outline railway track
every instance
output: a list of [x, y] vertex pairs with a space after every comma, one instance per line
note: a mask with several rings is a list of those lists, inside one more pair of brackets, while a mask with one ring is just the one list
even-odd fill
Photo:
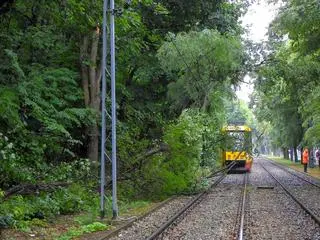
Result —
[[[303, 177], [302, 177], [298, 174], [289, 170], [287, 170], [289, 169], [272, 161], [268, 161], [275, 166], [279, 167], [280, 168], [286, 172], [304, 181], [309, 183], [314, 186], [320, 188], [320, 184], [316, 183], [313, 181], [311, 181]], [[306, 177], [310, 177], [308, 176], [306, 175]], [[301, 174], [303, 174], [302, 172]]]
[[262, 239], [260, 240], [277, 239], [286, 239], [299, 240], [301, 239], [320, 240], [320, 227], [288, 194], [281, 186], [262, 166], [263, 164], [267, 170], [292, 192], [295, 196], [299, 196], [300, 200], [310, 198], [313, 193], [312, 201], [305, 202], [309, 208], [313, 210], [318, 208], [318, 200], [315, 200], [318, 195], [318, 189], [308, 183], [297, 178], [286, 172], [262, 158], [257, 158], [254, 163], [253, 170], [250, 175], [250, 184], [248, 188], [249, 192], [248, 198], [249, 198], [245, 220], [245, 234], [244, 239], [249, 240]]
[[[147, 237], [146, 240], [152, 240], [156, 239], [164, 232], [176, 221], [185, 213], [191, 208], [198, 204], [200, 202], [201, 202], [203, 198], [207, 195], [210, 190], [216, 186], [223, 180], [234, 165], [235, 164], [230, 164], [229, 166], [225, 168], [214, 173], [215, 174], [222, 173], [220, 177], [218, 177], [218, 179], [213, 182], [209, 189], [203, 192], [194, 198], [190, 201], [182, 208], [175, 214], [163, 224], [154, 232], [153, 232], [151, 236]], [[211, 175], [212, 178], [215, 175]]]
[[237, 240], [243, 240], [244, 238], [245, 219], [246, 213], [247, 202], [248, 196], [247, 198], [248, 193], [247, 189], [249, 173], [245, 173], [244, 176], [243, 184], [243, 188], [242, 193], [240, 206], [239, 211], [239, 216], [236, 218], [240, 219], [238, 220], [239, 224], [238, 228], [236, 228], [236, 230], [235, 235]]
[[[167, 205], [143, 219], [138, 221], [130, 228], [119, 233], [113, 240], [160, 239], [166, 240], [177, 239], [185, 240], [194, 239], [230, 239], [234, 240], [275, 239], [292, 239], [296, 240], [305, 239], [320, 240], [320, 224], [312, 219], [306, 211], [293, 201], [304, 199], [309, 211], [314, 213], [315, 219], [320, 217], [313, 210], [320, 210], [318, 202], [314, 200], [307, 202], [308, 196], [313, 193], [313, 199], [318, 199], [318, 187], [288, 173], [269, 162], [257, 159], [254, 170], [249, 174], [229, 174], [225, 177], [228, 170], [220, 171], [220, 174], [216, 172], [214, 178], [210, 180], [211, 188], [193, 198], [187, 196], [184, 202], [179, 201], [167, 207]], [[292, 200], [288, 192], [284, 190], [281, 184], [297, 198]]]
[[[294, 196], [296, 195], [290, 191], [288, 187], [287, 187], [273, 174], [263, 165], [265, 164], [261, 164], [261, 167], [276, 181], [287, 194], [289, 196], [313, 219], [320, 227], [320, 219], [318, 215], [301, 201], [298, 196]], [[314, 184], [307, 180], [300, 177], [298, 178], [320, 189], [320, 187], [319, 186]], [[295, 174], [294, 176], [296, 176]]]

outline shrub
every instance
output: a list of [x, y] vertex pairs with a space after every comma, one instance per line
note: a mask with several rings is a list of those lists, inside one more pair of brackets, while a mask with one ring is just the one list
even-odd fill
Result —
[[146, 195], [154, 198], [164, 196], [186, 192], [195, 192], [199, 187], [203, 187], [201, 179], [215, 166], [218, 159], [218, 141], [221, 125], [216, 117], [198, 110], [194, 110], [188, 109], [183, 112], [177, 121], [171, 123], [165, 128], [164, 140], [169, 146], [169, 152], [164, 153], [160, 153], [152, 157], [147, 163], [142, 171], [142, 175], [137, 181], [139, 187], [134, 189], [143, 189]]
[[85, 210], [92, 209], [98, 202], [98, 195], [91, 191], [89, 191], [83, 187], [75, 184], [67, 188], [61, 188], [52, 193], [44, 193], [37, 196], [14, 196], [0, 204], [0, 227], [14, 226], [19, 227], [25, 227], [34, 219], [49, 219], [59, 214], [66, 214], [79, 212]]
[[105, 230], [109, 228], [107, 225], [99, 222], [93, 222], [93, 223], [76, 228], [74, 227], [69, 229], [68, 232], [59, 237], [58, 240], [69, 240], [74, 238], [75, 237], [80, 236], [86, 233], [90, 233], [92, 232]]

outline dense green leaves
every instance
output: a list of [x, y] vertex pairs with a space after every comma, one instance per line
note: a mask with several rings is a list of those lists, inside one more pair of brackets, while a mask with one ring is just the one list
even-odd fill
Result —
[[288, 34], [288, 37], [293, 40], [292, 45], [293, 49], [302, 53], [302, 54], [319, 53], [320, 26], [319, 3], [317, 0], [290, 0], [280, 13], [274, 23], [276, 26], [276, 31], [283, 34]]
[[[124, 0], [118, 0], [116, 4], [117, 87], [118, 151], [119, 190], [121, 197], [154, 198], [198, 189], [203, 177], [218, 166], [221, 139], [220, 130], [227, 118], [226, 103], [232, 99], [232, 86], [238, 84], [245, 71], [245, 50], [240, 38], [241, 28], [237, 21], [246, 6], [222, 0], [209, 1], [135, 0], [128, 6]], [[98, 160], [100, 93], [102, 1], [77, 0], [55, 1], [27, 1], [17, 0], [0, 15], [0, 59], [0, 133], [0, 159], [0, 188], [4, 190], [22, 183], [85, 181], [93, 191], [98, 183], [96, 169], [92, 169], [88, 156], [93, 160]], [[32, 204], [28, 198], [15, 197], [0, 210], [4, 216], [0, 222], [11, 225], [10, 220], [23, 221], [38, 208], [47, 217], [60, 213], [66, 214], [85, 209], [86, 203], [91, 203], [81, 189], [61, 189], [50, 194], [43, 194]], [[95, 144], [94, 158], [90, 154], [91, 142]], [[110, 135], [110, 121], [107, 120], [107, 136]], [[15, 204], [19, 207], [12, 212], [8, 209]], [[106, 105], [110, 105], [109, 91]], [[22, 207], [23, 201], [27, 203], [26, 209]], [[107, 170], [107, 187], [110, 176]], [[111, 151], [108, 143], [106, 151]], [[109, 90], [109, 79], [106, 84]]]
[[[290, 0], [286, 4], [281, 10], [277, 17], [272, 24], [270, 30], [273, 34], [270, 40], [273, 48], [268, 61], [259, 69], [255, 95], [257, 115], [260, 121], [265, 120], [269, 121], [274, 129], [271, 134], [274, 145], [286, 148], [292, 148], [307, 146], [311, 147], [319, 144], [318, 117], [317, 105], [319, 105], [320, 101], [317, 91], [320, 82], [319, 65], [319, 22], [320, 10], [318, 1]], [[276, 34], [279, 38], [273, 38]], [[289, 39], [284, 42], [282, 39]]]
[[179, 110], [190, 106], [201, 107], [205, 110], [209, 109], [210, 94], [227, 80], [231, 83], [236, 83], [241, 72], [243, 56], [243, 48], [238, 38], [231, 36], [224, 36], [214, 30], [206, 29], [200, 32], [181, 33], [176, 36], [172, 34], [168, 35], [168, 41], [159, 49], [158, 56], [163, 69], [169, 72], [173, 81], [168, 86], [169, 89], [168, 94], [173, 103], [172, 107]]

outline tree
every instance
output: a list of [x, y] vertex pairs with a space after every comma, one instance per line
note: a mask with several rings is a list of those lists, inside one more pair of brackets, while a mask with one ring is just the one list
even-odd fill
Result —
[[[292, 148], [297, 160], [296, 150], [298, 145], [301, 146], [316, 142], [316, 139], [320, 137], [315, 130], [317, 125], [317, 111], [313, 104], [319, 103], [319, 99], [314, 92], [319, 85], [319, 74], [318, 70], [319, 62], [319, 27], [319, 10], [317, 1], [291, 0], [286, 3], [270, 27], [270, 45], [272, 48], [272, 52], [269, 56], [269, 60], [264, 63], [259, 70], [259, 77], [256, 85], [256, 89], [258, 93], [257, 106], [258, 116], [267, 116], [273, 127], [277, 129], [274, 133], [273, 137], [278, 145], [283, 147], [285, 153], [287, 148]], [[285, 40], [284, 36], [288, 36], [289, 40]]]
[[200, 32], [181, 33], [176, 36], [172, 34], [169, 37], [169, 41], [164, 44], [159, 50], [158, 55], [163, 68], [171, 74], [171, 81], [168, 86], [169, 90], [168, 93], [169, 98], [172, 102], [172, 108], [179, 113], [183, 109], [191, 106], [201, 108], [204, 112], [209, 111], [210, 105], [210, 96], [218, 85], [222, 85], [226, 82], [232, 83], [236, 83], [241, 76], [242, 70], [242, 64], [244, 57], [243, 48], [238, 38], [233, 36], [222, 36], [218, 31], [206, 29]]
[[[197, 173], [202, 173], [202, 167], [213, 166], [218, 157], [216, 142], [219, 142], [219, 131], [225, 119], [223, 97], [231, 91], [231, 84], [236, 84], [244, 73], [245, 54], [239, 36], [242, 30], [238, 23], [238, 19], [242, 12], [241, 5], [224, 1], [192, 1], [187, 3], [180, 1], [132, 1], [131, 5], [126, 5], [125, 1], [119, 0], [116, 4], [118, 8], [116, 13], [117, 79], [118, 152], [119, 170], [123, 183], [136, 184], [135, 179], [144, 179], [138, 183], [144, 186], [158, 175], [150, 176], [151, 172], [164, 169], [178, 171], [179, 149], [174, 147], [171, 153], [165, 141], [170, 142], [167, 137], [182, 126], [187, 127], [177, 135], [189, 137], [190, 128], [195, 126], [189, 122], [191, 115], [198, 119], [196, 125], [205, 125], [199, 131], [199, 137], [196, 142], [198, 154], [195, 158], [195, 164], [187, 167], [182, 177], [188, 184], [200, 176], [191, 177], [196, 165]], [[98, 156], [101, 71], [100, 62], [102, 1], [75, 0], [59, 1], [25, 1], [17, 0], [1, 6], [1, 10], [5, 8], [0, 16], [1, 26], [0, 67], [0, 77], [5, 80], [0, 83], [0, 129], [11, 139], [15, 139], [13, 145], [23, 170], [32, 165], [31, 175], [27, 175], [22, 179], [11, 173], [12, 179], [7, 181], [8, 185], [24, 181], [34, 181], [34, 176], [38, 176], [37, 180], [47, 180], [55, 167], [73, 166], [77, 159], [88, 156], [97, 168]], [[172, 66], [165, 66], [166, 57], [176, 59]], [[179, 84], [184, 84], [182, 93], [186, 93], [187, 105], [180, 93]], [[173, 32], [173, 39], [166, 38], [169, 32]], [[180, 115], [185, 111], [190, 111], [190, 115]], [[170, 185], [169, 178], [165, 178], [165, 183]], [[182, 61], [184, 57], [191, 69]], [[167, 106], [174, 102], [172, 108]], [[149, 170], [145, 175], [144, 169]], [[190, 45], [192, 51], [187, 50]]]

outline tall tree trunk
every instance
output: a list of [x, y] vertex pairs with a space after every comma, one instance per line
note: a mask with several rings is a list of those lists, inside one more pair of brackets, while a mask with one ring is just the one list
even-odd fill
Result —
[[88, 107], [89, 107], [90, 101], [89, 84], [88, 71], [88, 66], [87, 66], [86, 62], [88, 59], [88, 48], [89, 40], [88, 36], [84, 36], [82, 40], [82, 43], [80, 47], [80, 56], [81, 74], [82, 86], [84, 94], [84, 98], [85, 106]]
[[309, 166], [310, 168], [314, 168], [314, 154], [313, 147], [312, 147], [310, 148], [309, 149]]
[[283, 156], [283, 158], [286, 158], [286, 149], [284, 148], [282, 148]]
[[283, 155], [284, 159], [289, 159], [288, 148], [284, 147], [283, 149], [282, 147]]
[[294, 146], [293, 151], [294, 149], [294, 158], [295, 162], [298, 162], [298, 157], [297, 150], [297, 146]]
[[290, 149], [290, 159], [293, 163], [294, 158], [293, 157], [294, 148], [292, 146]]
[[207, 112], [209, 104], [209, 98], [207, 94], [206, 94], [204, 98], [203, 103], [201, 108], [203, 112]]
[[99, 28], [97, 28], [91, 32], [91, 36], [86, 35], [82, 37], [82, 43], [80, 47], [80, 60], [81, 72], [82, 84], [84, 95], [85, 106], [89, 108], [93, 109], [96, 114], [96, 118], [93, 124], [89, 126], [85, 133], [89, 136], [88, 151], [88, 158], [92, 161], [94, 165], [98, 165], [99, 153], [99, 130], [98, 119], [100, 107], [100, 99], [101, 67], [98, 66], [98, 52], [99, 34], [100, 36]]
[[93, 165], [97, 166], [98, 165], [99, 153], [99, 128], [96, 122], [95, 124], [88, 128], [89, 139], [88, 148], [88, 158], [92, 161]]

